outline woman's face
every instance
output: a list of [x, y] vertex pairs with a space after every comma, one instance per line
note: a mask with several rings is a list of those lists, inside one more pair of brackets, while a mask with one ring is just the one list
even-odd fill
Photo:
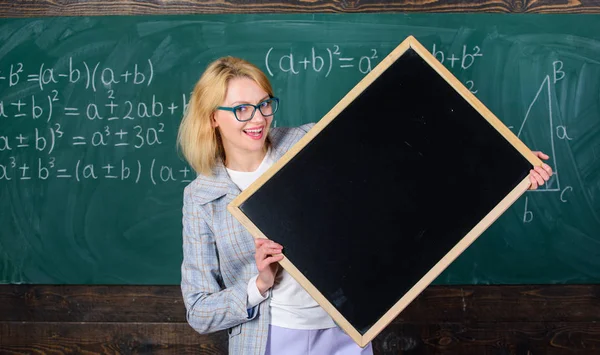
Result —
[[[213, 117], [213, 127], [219, 129], [222, 139], [226, 155], [234, 154], [239, 156], [245, 154], [260, 151], [264, 148], [266, 139], [273, 117], [272, 115], [266, 117], [261, 114], [260, 110], [256, 110], [252, 119], [245, 122], [239, 122], [231, 111], [217, 110]], [[248, 78], [242, 77], [231, 79], [229, 82], [225, 99], [221, 106], [226, 107], [233, 107], [242, 104], [251, 104], [255, 105], [269, 98], [269, 95], [252, 80]]]

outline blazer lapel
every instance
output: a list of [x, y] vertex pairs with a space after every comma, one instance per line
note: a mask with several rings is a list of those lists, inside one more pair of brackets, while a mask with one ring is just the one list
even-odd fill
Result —
[[197, 197], [201, 204], [205, 204], [227, 195], [231, 195], [231, 200], [241, 192], [239, 188], [230, 178], [223, 163], [220, 159], [216, 164], [213, 170], [213, 175], [211, 176], [200, 175], [198, 178], [204, 186], [204, 188], [199, 189]]

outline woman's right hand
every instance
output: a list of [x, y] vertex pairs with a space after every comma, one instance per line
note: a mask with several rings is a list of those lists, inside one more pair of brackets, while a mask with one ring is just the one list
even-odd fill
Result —
[[271, 240], [263, 238], [258, 238], [254, 240], [256, 249], [255, 258], [256, 263], [259, 273], [258, 277], [256, 281], [258, 289], [263, 296], [274, 284], [275, 278], [279, 267], [278, 262], [284, 258], [282, 253], [283, 247], [279, 244]]

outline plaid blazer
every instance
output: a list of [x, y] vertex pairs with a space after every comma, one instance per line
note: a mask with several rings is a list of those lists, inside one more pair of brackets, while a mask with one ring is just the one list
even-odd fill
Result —
[[[183, 220], [183, 260], [181, 268], [181, 288], [186, 310], [187, 321], [198, 333], [208, 333], [228, 329], [229, 337], [229, 355], [245, 354], [261, 355], [265, 353], [270, 317], [269, 307], [270, 298], [258, 305], [254, 312], [253, 316], [249, 319], [247, 308], [247, 286], [250, 279], [258, 273], [254, 257], [255, 251], [253, 237], [227, 210], [227, 206], [241, 191], [230, 178], [222, 162], [215, 167], [213, 176], [200, 175], [184, 189]], [[307, 124], [296, 128], [274, 128], [269, 132], [276, 161], [303, 136], [315, 124]]]

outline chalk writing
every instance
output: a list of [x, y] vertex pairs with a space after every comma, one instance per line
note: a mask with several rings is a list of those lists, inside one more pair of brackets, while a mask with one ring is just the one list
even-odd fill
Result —
[[291, 50], [284, 53], [277, 50], [273, 47], [269, 48], [265, 56], [265, 65], [270, 76], [274, 76], [274, 72], [281, 72], [293, 75], [297, 75], [304, 72], [311, 71], [317, 73], [322, 73], [325, 77], [329, 77], [333, 69], [346, 70], [357, 70], [362, 74], [368, 74], [376, 65], [379, 61], [378, 49], [369, 49], [367, 53], [362, 53], [362, 55], [351, 55], [341, 49], [339, 45], [334, 45], [324, 50], [312, 47], [309, 54], [303, 53], [296, 53]]
[[83, 182], [87, 180], [112, 179], [123, 181], [130, 181], [137, 184], [144, 179], [150, 181], [155, 185], [169, 182], [188, 183], [193, 179], [194, 173], [185, 165], [174, 165], [152, 159], [149, 163], [143, 163], [141, 159], [132, 160], [122, 159], [115, 162], [108, 161], [101, 163], [95, 162], [91, 163], [81, 159], [61, 163], [53, 156], [46, 158], [38, 158], [34, 164], [27, 161], [22, 161], [17, 157], [11, 156], [7, 164], [0, 164], [0, 181], [21, 180], [38, 180], [67, 179], [77, 182]]
[[[555, 136], [560, 140], [572, 140], [573, 138], [569, 137], [566, 125], [556, 125], [554, 121], [553, 108], [553, 85], [566, 77], [566, 73], [562, 70], [564, 65], [562, 61], [554, 61], [552, 64], [552, 74], [545, 75], [533, 99], [529, 105], [526, 113], [516, 134], [520, 139], [525, 130], [526, 124], [531, 118], [531, 114], [532, 110], [535, 105], [543, 105], [544, 111], [544, 116], [548, 117], [546, 122], [536, 122], [541, 126], [548, 127], [548, 141], [553, 170], [553, 175], [548, 183], [541, 187], [529, 192], [558, 192], [560, 201], [564, 203], [568, 202], [568, 198], [573, 192], [573, 186], [561, 186], [559, 169], [562, 165], [558, 163], [556, 156], [556, 147]], [[528, 209], [529, 200], [526, 196], [523, 217], [523, 223], [529, 223], [533, 221], [534, 217], [534, 212]], [[514, 126], [507, 127], [514, 130]]]
[[[268, 73], [272, 78], [277, 73], [282, 73], [290, 75], [298, 75], [309, 72], [320, 74], [327, 78], [331, 75], [333, 70], [344, 71], [350, 70], [365, 75], [371, 72], [374, 67], [385, 57], [384, 51], [379, 48], [370, 48], [357, 53], [356, 49], [346, 50], [336, 45], [323, 49], [312, 46], [309, 53], [296, 52], [292, 49], [278, 49], [271, 47], [266, 51], [264, 62]], [[433, 44], [432, 53], [438, 61], [452, 71], [458, 70], [463, 71], [470, 69], [483, 55], [481, 48], [477, 45], [470, 48], [466, 45], [462, 45], [462, 53], [451, 53], [442, 51], [437, 45]], [[473, 80], [468, 79], [463, 83], [472, 93], [476, 94], [475, 84]]]
[[[123, 85], [150, 86], [154, 77], [154, 69], [152, 61], [149, 58], [145, 64], [135, 64], [121, 72], [117, 72], [111, 68], [103, 66], [101, 62], [91, 63], [83, 62], [78, 64], [73, 62], [73, 58], [69, 57], [67, 68], [53, 68], [46, 65], [46, 63], [41, 63], [37, 68], [26, 68], [23, 63], [10, 64], [8, 72], [9, 76], [0, 75], [0, 84], [8, 82], [8, 86], [12, 87], [25, 82], [32, 82], [39, 86], [40, 91], [45, 90], [47, 86], [58, 84], [62, 81], [66, 81], [70, 84], [80, 84], [85, 86], [85, 89], [92, 89], [95, 93], [98, 89], [98, 86], [106, 88], [112, 88], [118, 84]], [[0, 70], [0, 74], [6, 71], [6, 69]]]
[[[123, 157], [138, 150], [159, 148], [176, 132], [172, 129], [178, 125], [167, 125], [165, 120], [180, 119], [188, 105], [188, 94], [177, 94], [168, 98], [161, 98], [151, 92], [144, 100], [131, 97], [132, 90], [126, 91], [126, 85], [151, 89], [154, 78], [154, 65], [150, 59], [129, 65], [118, 70], [99, 62], [76, 62], [72, 56], [51, 66], [46, 63], [32, 65], [30, 61], [0, 65], [0, 87], [5, 93], [0, 100], [0, 118], [3, 128], [0, 132], [0, 181], [22, 181], [71, 180], [77, 182], [102, 179], [138, 182], [146, 180], [154, 184], [171, 183], [189, 183], [193, 178], [193, 172], [181, 161], [165, 163], [154, 158], [151, 150], [144, 153], [145, 159], [110, 159], [115, 156]], [[85, 91], [92, 92], [92, 96], [72, 94]], [[22, 127], [15, 130], [7, 127]]]

